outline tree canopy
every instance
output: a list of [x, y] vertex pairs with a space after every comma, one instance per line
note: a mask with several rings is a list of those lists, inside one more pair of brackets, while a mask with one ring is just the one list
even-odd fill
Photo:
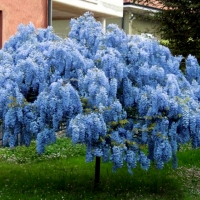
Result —
[[47, 145], [56, 140], [56, 134], [59, 130], [60, 124], [66, 124], [66, 135], [72, 138], [73, 143], [84, 143], [87, 149], [86, 161], [90, 162], [96, 157], [102, 157], [104, 162], [112, 161], [114, 171], [126, 164], [129, 172], [138, 164], [147, 171], [152, 161], [158, 169], [162, 169], [165, 163], [172, 159], [174, 168], [178, 167], [176, 155], [179, 145], [190, 142], [194, 148], [200, 147], [200, 68], [196, 58], [190, 55], [186, 61], [186, 74], [182, 73], [179, 68], [182, 56], [173, 56], [168, 48], [159, 44], [155, 39], [149, 38], [145, 35], [127, 35], [114, 24], [109, 25], [103, 34], [101, 23], [96, 21], [90, 13], [86, 13], [82, 16], [71, 20], [69, 38], [62, 39], [55, 35], [50, 27], [46, 29], [35, 29], [32, 23], [27, 26], [20, 25], [16, 34], [6, 42], [0, 53], [0, 118], [4, 129], [3, 144], [13, 147], [19, 143], [18, 138], [20, 134], [20, 143], [29, 146], [31, 139], [37, 139], [37, 153], [42, 153]]

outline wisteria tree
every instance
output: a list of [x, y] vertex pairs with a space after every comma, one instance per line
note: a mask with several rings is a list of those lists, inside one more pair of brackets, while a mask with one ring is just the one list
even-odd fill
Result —
[[16, 34], [6, 42], [0, 53], [0, 118], [4, 129], [3, 138], [3, 145], [15, 146], [19, 144], [29, 146], [31, 139], [37, 139], [37, 153], [43, 153], [45, 146], [55, 141], [60, 124], [66, 123], [66, 136], [71, 137], [73, 143], [84, 143], [86, 147], [86, 161], [91, 162], [96, 156], [98, 163], [102, 157], [103, 162], [112, 162], [114, 171], [126, 164], [130, 173], [139, 164], [144, 170], [148, 170], [151, 164], [155, 165], [158, 169], [162, 169], [165, 163], [172, 159], [174, 168], [178, 167], [176, 153], [181, 144], [191, 142], [193, 148], [200, 147], [200, 67], [195, 57], [189, 55], [186, 61], [186, 74], [182, 73], [179, 69], [182, 56], [173, 57], [168, 48], [161, 45], [156, 40], [143, 35], [127, 35], [114, 24], [110, 24], [103, 34], [101, 25], [90, 13], [86, 13], [82, 16], [71, 20], [71, 30], [68, 38], [62, 39], [55, 35], [51, 28], [43, 29], [35, 29], [32, 23], [27, 26], [20, 25]]

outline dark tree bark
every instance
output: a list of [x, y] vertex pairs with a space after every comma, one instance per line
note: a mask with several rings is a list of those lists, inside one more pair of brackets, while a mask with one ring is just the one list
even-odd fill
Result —
[[95, 164], [95, 188], [97, 188], [100, 182], [100, 164], [101, 158], [100, 157], [96, 157]]

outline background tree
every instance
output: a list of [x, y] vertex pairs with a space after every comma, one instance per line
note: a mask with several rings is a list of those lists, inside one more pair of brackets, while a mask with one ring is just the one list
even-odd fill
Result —
[[169, 41], [169, 46], [173, 54], [178, 55], [182, 55], [186, 57], [190, 54], [196, 56], [199, 62], [200, 60], [200, 31], [199, 33], [200, 27], [200, 2], [197, 0], [181, 0], [177, 1], [173, 0], [167, 1], [169, 0], [162, 0], [159, 2], [163, 4], [163, 11], [157, 14], [157, 18], [161, 24], [159, 29], [161, 33], [161, 37]]
[[[161, 34], [161, 40], [167, 40], [167, 43], [162, 43], [168, 46], [174, 55], [182, 55], [186, 58], [189, 54], [194, 55], [200, 62], [200, 32], [199, 34], [200, 26], [200, 2], [197, 0], [157, 0], [156, 1], [150, 0], [133, 0], [132, 3], [160, 9], [160, 12], [156, 13], [154, 20], [157, 20], [158, 27], [157, 32]], [[142, 14], [140, 17], [142, 18]]]

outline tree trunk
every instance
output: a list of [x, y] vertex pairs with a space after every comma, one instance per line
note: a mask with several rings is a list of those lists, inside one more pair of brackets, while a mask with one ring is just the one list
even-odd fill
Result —
[[101, 157], [96, 157], [95, 168], [95, 188], [99, 185], [100, 181], [100, 165]]

